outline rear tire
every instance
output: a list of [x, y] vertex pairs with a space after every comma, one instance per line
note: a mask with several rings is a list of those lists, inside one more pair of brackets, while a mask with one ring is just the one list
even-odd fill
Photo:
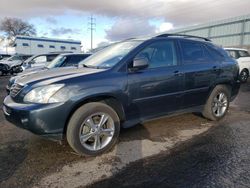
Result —
[[92, 102], [84, 105], [77, 109], [72, 116], [68, 124], [66, 136], [67, 136], [67, 140], [69, 144], [73, 149], [73, 150], [82, 155], [86, 155], [95, 156], [105, 152], [109, 150], [114, 146], [118, 139], [120, 130], [120, 121], [118, 116], [116, 112], [109, 106], [103, 103], [99, 102]]
[[239, 80], [240, 78], [241, 83], [246, 83], [249, 77], [249, 71], [247, 69], [243, 69], [240, 73], [239, 78], [240, 76]]
[[227, 112], [229, 107], [230, 99], [231, 94], [229, 89], [225, 86], [223, 85], [219, 85], [217, 86], [216, 86], [210, 95], [205, 105], [204, 109], [202, 113], [204, 117], [208, 119], [213, 121], [217, 121], [221, 119], [225, 116]]

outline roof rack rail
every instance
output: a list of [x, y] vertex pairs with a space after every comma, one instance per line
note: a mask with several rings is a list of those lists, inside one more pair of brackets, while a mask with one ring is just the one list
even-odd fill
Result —
[[211, 42], [211, 40], [207, 38], [203, 37], [195, 36], [191, 35], [179, 34], [163, 34], [155, 36], [158, 37], [175, 37], [176, 35], [176, 37], [191, 38], [195, 38], [200, 39]]

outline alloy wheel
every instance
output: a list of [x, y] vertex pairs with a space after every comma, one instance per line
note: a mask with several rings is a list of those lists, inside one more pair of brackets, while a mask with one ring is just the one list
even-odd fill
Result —
[[82, 146], [91, 151], [97, 151], [102, 149], [106, 147], [112, 140], [113, 136], [115, 132], [115, 128], [114, 121], [108, 114], [100, 112], [101, 113], [97, 113], [93, 114], [86, 118], [80, 128], [79, 137]]
[[225, 113], [227, 109], [228, 105], [228, 99], [225, 93], [221, 92], [220, 93], [216, 95], [214, 99], [212, 108], [213, 112], [216, 117], [222, 117]]

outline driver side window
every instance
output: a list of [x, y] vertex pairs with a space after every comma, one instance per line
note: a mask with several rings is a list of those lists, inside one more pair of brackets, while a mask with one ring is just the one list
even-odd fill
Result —
[[149, 68], [153, 68], [164, 67], [173, 66], [177, 65], [177, 60], [175, 46], [173, 41], [159, 41], [161, 42], [156, 42], [148, 46], [138, 54], [137, 55], [136, 57], [143, 57], [148, 59], [149, 63]]

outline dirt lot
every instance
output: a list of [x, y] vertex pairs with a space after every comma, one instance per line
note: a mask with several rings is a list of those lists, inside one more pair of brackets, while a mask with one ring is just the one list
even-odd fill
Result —
[[[61, 144], [44, 139], [32, 134], [27, 131], [20, 129], [5, 121], [1, 110], [0, 113], [0, 187], [12, 188], [15, 187], [72, 187], [99, 186], [94, 182], [100, 182], [104, 181], [104, 187], [110, 187], [109, 181], [112, 182], [117, 175], [129, 167], [131, 174], [142, 170], [143, 164], [138, 169], [133, 167], [134, 163], [145, 159], [154, 161], [155, 157], [159, 156], [164, 152], [167, 158], [177, 148], [179, 148], [196, 138], [206, 134], [214, 128], [222, 124], [228, 124], [240, 121], [249, 122], [250, 118], [249, 109], [250, 83], [243, 85], [239, 96], [231, 106], [228, 116], [223, 120], [217, 123], [208, 121], [201, 117], [193, 114], [187, 114], [175, 117], [165, 118], [140, 125], [130, 129], [122, 130], [119, 142], [115, 148], [110, 152], [101, 156], [95, 157], [81, 157], [74, 153], [66, 143]], [[5, 95], [5, 87], [8, 77], [0, 77], [0, 100], [2, 101]], [[121, 185], [128, 180], [125, 175], [123, 180], [118, 182], [117, 186]]]

